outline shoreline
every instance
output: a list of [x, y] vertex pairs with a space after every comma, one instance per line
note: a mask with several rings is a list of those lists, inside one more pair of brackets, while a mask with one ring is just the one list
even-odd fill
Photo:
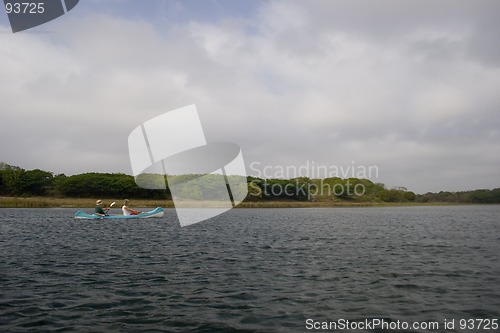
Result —
[[[341, 201], [316, 201], [312, 202], [294, 201], [244, 201], [234, 208], [325, 208], [348, 207], [356, 208], [357, 207], [401, 207], [424, 206], [446, 206], [467, 205], [478, 204], [476, 203], [461, 203], [439, 202], [363, 202]], [[0, 197], [0, 208], [91, 208], [95, 207], [95, 199], [89, 198], [67, 198], [45, 197]], [[139, 199], [130, 198], [133, 207], [148, 208], [162, 207], [165, 208], [175, 208], [173, 201], [169, 200]], [[120, 208], [122, 199], [102, 199], [106, 205], [114, 201], [118, 204], [114, 209]], [[214, 203], [214, 207], [218, 206]]]

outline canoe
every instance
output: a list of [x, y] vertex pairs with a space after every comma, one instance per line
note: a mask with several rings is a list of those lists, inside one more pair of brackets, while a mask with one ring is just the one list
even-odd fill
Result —
[[163, 208], [159, 207], [153, 210], [148, 212], [144, 212], [137, 215], [127, 215], [129, 216], [121, 215], [110, 215], [102, 216], [94, 214], [88, 214], [84, 212], [80, 211], [76, 212], [74, 218], [77, 219], [135, 219], [154, 218], [158, 218], [163, 216], [164, 212]]

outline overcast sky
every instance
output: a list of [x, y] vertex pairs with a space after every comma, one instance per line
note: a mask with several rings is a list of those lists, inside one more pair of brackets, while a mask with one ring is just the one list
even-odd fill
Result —
[[68, 175], [86, 172], [131, 172], [127, 143], [129, 133], [141, 123], [165, 112], [191, 104], [196, 104], [208, 141], [228, 141], [240, 144], [249, 173], [255, 174], [256, 166], [273, 168], [310, 165], [339, 168], [376, 166], [379, 172], [370, 179], [391, 186], [403, 186], [418, 193], [445, 190], [465, 190], [500, 187], [500, 1], [431, 1], [239, 0], [182, 0], [82, 0], [72, 11], [56, 20], [24, 32], [12, 34], [5, 12], [0, 12], [0, 160], [27, 169], [39, 168]]

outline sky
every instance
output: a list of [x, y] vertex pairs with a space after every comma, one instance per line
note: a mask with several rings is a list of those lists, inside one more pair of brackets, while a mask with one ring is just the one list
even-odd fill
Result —
[[203, 0], [82, 0], [73, 10], [53, 21], [13, 35], [5, 12], [0, 12], [0, 161], [27, 169], [40, 169], [68, 175], [86, 172], [132, 172], [128, 152], [128, 135], [140, 124], [163, 113], [196, 103], [207, 141], [236, 142], [240, 147], [249, 173], [258, 176], [280, 176], [285, 168], [289, 177], [325, 168], [332, 172], [347, 171], [347, 176], [360, 176], [363, 170], [373, 170], [367, 177], [388, 187], [402, 186], [417, 193], [500, 188], [500, 2], [493, 0], [392, 1], [386, 0]]

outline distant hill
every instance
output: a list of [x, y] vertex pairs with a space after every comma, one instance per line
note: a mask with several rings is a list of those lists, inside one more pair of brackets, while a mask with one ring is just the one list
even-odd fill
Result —
[[[387, 189], [384, 184], [375, 183], [367, 179], [350, 178], [342, 179], [337, 177], [320, 179], [312, 179], [305, 177], [301, 177], [290, 179], [265, 179], [254, 177], [247, 177], [248, 194], [245, 201], [250, 202], [281, 201], [326, 202], [380, 202], [461, 203], [500, 203], [500, 188], [492, 189], [479, 189], [473, 191], [428, 193], [419, 196], [403, 187]], [[38, 169], [27, 170], [1, 162], [0, 167], [0, 196], [37, 196], [60, 197], [102, 198], [121, 197], [151, 199], [171, 199], [171, 195], [167, 181], [165, 190], [152, 190], [141, 188], [136, 184], [133, 176], [119, 173], [86, 173], [70, 176], [62, 174], [55, 175], [51, 172]], [[188, 180], [193, 184], [189, 190], [201, 197], [208, 197], [220, 187], [197, 187], [196, 180], [200, 175], [170, 176], [170, 181], [181, 183]]]

